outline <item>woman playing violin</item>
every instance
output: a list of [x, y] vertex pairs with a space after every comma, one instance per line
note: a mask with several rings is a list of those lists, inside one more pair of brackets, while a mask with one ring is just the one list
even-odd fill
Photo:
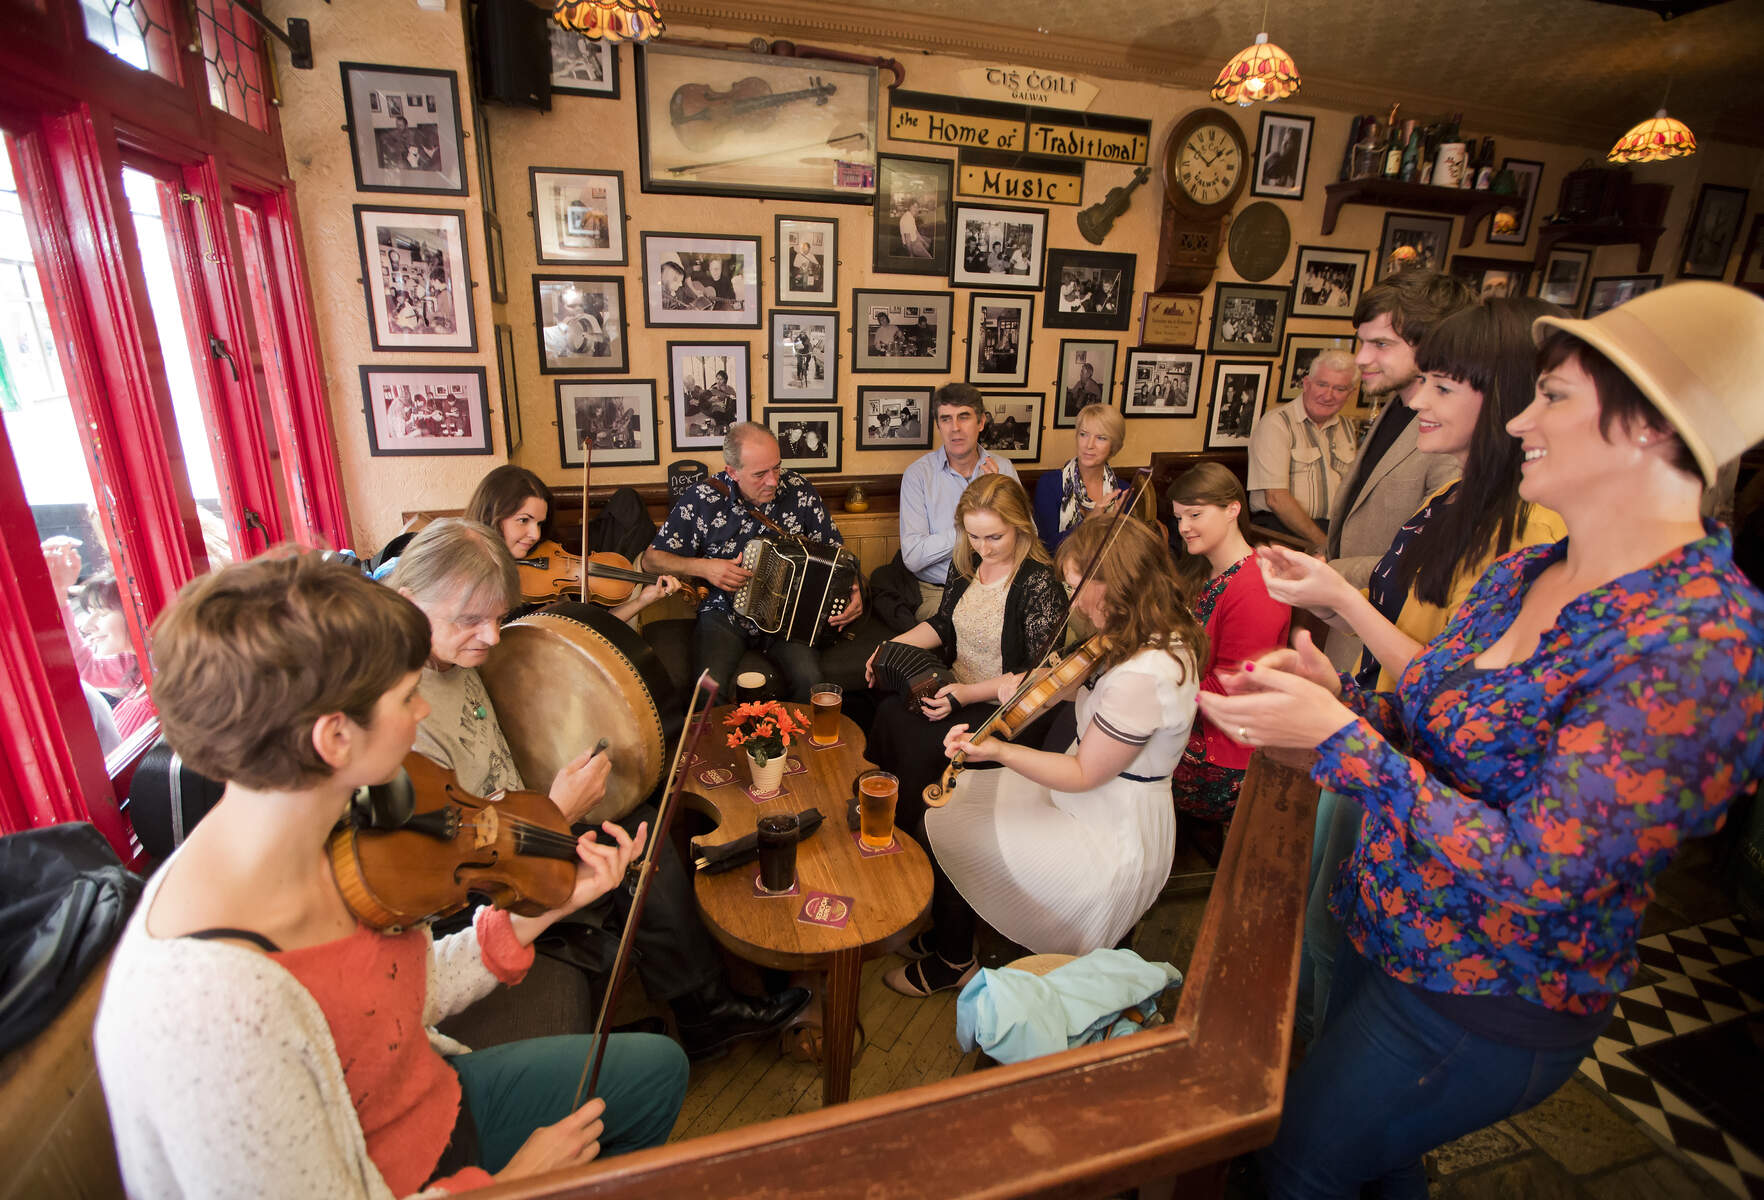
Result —
[[485, 908], [467, 929], [437, 942], [425, 926], [390, 935], [360, 924], [342, 901], [325, 847], [354, 790], [396, 775], [428, 707], [417, 688], [418, 670], [429, 654], [429, 624], [408, 600], [317, 554], [293, 554], [227, 567], [191, 582], [156, 627], [154, 694], [166, 739], [194, 769], [228, 784], [222, 799], [151, 881], [114, 954], [93, 1037], [124, 1181], [130, 1196], [405, 1196], [431, 1185], [453, 1191], [526, 1176], [665, 1141], [686, 1085], [686, 1058], [665, 1037], [616, 1034], [609, 1044], [598, 1097], [575, 1109], [574, 1096], [593, 1038], [546, 1038], [471, 1053], [424, 1028], [527, 972], [535, 938], [562, 916], [615, 886], [646, 840], [610, 825], [579, 838], [576, 886], [566, 905], [531, 919]]
[[[1077, 746], [1061, 755], [989, 738], [975, 740], [963, 724], [946, 734], [945, 752], [1002, 764], [1003, 770], [968, 772], [959, 778], [948, 806], [927, 812], [924, 825], [940, 872], [981, 917], [1006, 937], [1038, 953], [1082, 953], [1116, 944], [1155, 900], [1169, 872], [1176, 837], [1169, 782], [1194, 720], [1205, 637], [1182, 602], [1169, 549], [1156, 533], [1133, 517], [1084, 522], [1061, 544], [1055, 565], [1075, 592], [1073, 606], [1104, 639], [1094, 680], [1077, 688]], [[971, 975], [972, 957], [965, 963], [934, 963], [925, 973]], [[1105, 542], [1109, 543], [1093, 579], [1083, 581], [1082, 572]]]

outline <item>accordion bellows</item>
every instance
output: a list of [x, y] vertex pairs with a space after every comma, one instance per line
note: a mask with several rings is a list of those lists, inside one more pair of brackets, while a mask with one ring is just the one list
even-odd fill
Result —
[[836, 631], [828, 622], [846, 610], [859, 567], [856, 557], [843, 547], [803, 538], [754, 538], [745, 545], [740, 564], [753, 575], [735, 594], [733, 604], [735, 612], [752, 620], [762, 631], [817, 646], [832, 638]]
[[957, 681], [953, 672], [934, 654], [922, 648], [892, 640], [883, 643], [877, 650], [872, 665], [874, 684], [879, 689], [897, 693], [910, 700], [921, 701], [932, 698], [942, 687]]

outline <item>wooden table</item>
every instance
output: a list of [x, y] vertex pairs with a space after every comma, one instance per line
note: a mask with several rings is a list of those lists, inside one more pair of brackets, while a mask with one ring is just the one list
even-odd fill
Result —
[[[856, 775], [867, 767], [863, 734], [850, 719], [841, 716], [841, 744], [825, 749], [793, 745], [791, 753], [807, 771], [784, 776], [783, 796], [756, 804], [742, 790], [750, 782], [746, 757], [726, 745], [722, 720], [729, 708], [712, 709], [711, 726], [697, 748], [701, 760], [688, 770], [687, 801], [721, 822], [716, 832], [696, 840], [699, 846], [720, 844], [753, 832], [759, 817], [815, 807], [826, 820], [797, 850], [798, 896], [786, 898], [756, 897], [752, 889], [757, 863], [715, 875], [697, 873], [694, 887], [706, 925], [722, 945], [748, 961], [775, 969], [823, 971], [823, 1102], [828, 1106], [848, 1100], [857, 1021], [860, 963], [885, 952], [929, 911], [933, 877], [926, 853], [907, 834], [895, 831], [902, 852], [864, 859], [846, 823], [847, 804]], [[797, 920], [810, 891], [852, 898], [850, 921], [838, 929]], [[716, 767], [733, 774], [732, 783], [707, 787], [699, 773]]]

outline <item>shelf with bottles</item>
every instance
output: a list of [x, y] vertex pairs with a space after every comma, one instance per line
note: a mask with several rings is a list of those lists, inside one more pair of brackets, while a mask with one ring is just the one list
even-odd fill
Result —
[[1538, 245], [1534, 260], [1537, 269], [1541, 271], [1552, 249], [1559, 244], [1586, 246], [1600, 246], [1633, 244], [1638, 246], [1636, 271], [1643, 274], [1649, 271], [1658, 240], [1665, 230], [1662, 225], [1642, 226], [1606, 224], [1543, 223], [1537, 229]]
[[1404, 182], [1385, 178], [1347, 179], [1325, 187], [1326, 201], [1320, 234], [1327, 236], [1333, 233], [1340, 208], [1348, 203], [1393, 208], [1409, 208], [1464, 216], [1460, 238], [1460, 248], [1470, 248], [1481, 221], [1500, 209], [1514, 207], [1516, 197], [1491, 191]]

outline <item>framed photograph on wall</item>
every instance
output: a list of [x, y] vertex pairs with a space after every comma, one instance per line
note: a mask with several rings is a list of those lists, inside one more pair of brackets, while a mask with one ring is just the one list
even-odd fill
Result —
[[1400, 212], [1390, 212], [1385, 214], [1375, 279], [1381, 280], [1399, 271], [1416, 268], [1438, 271], [1444, 270], [1452, 232], [1452, 217]]
[[988, 413], [988, 421], [981, 431], [979, 441], [984, 448], [1010, 461], [1034, 463], [1040, 458], [1045, 395], [1040, 393], [988, 393], [984, 395]]
[[1722, 279], [1738, 235], [1748, 196], [1748, 189], [1706, 183], [1701, 186], [1691, 218], [1686, 227], [1678, 274], [1682, 278]]
[[1364, 286], [1369, 253], [1364, 250], [1348, 250], [1318, 246], [1299, 246], [1297, 257], [1290, 314], [1295, 317], [1315, 317], [1351, 320]]
[[1303, 385], [1317, 356], [1327, 350], [1337, 349], [1346, 351], [1350, 355], [1354, 354], [1356, 339], [1352, 336], [1341, 336], [1302, 334], [1286, 335], [1278, 395], [1282, 401], [1299, 399]]
[[729, 328], [760, 328], [760, 239], [756, 237], [709, 237], [670, 233], [641, 233], [646, 323], [651, 326], [707, 326]]
[[1500, 170], [1512, 173], [1516, 186], [1513, 205], [1498, 210], [1491, 218], [1487, 239], [1491, 244], [1512, 245], [1524, 245], [1528, 240], [1544, 165], [1540, 161], [1505, 158]]
[[1656, 289], [1662, 285], [1662, 276], [1658, 274], [1639, 274], [1598, 277], [1593, 278], [1590, 283], [1584, 317], [1591, 318], [1611, 309], [1628, 300]]
[[929, 449], [931, 441], [930, 405], [934, 389], [930, 387], [863, 386], [857, 389], [857, 446], [858, 450]]
[[721, 449], [722, 440], [732, 424], [749, 419], [750, 405], [749, 361], [750, 347], [745, 342], [671, 342], [667, 343], [672, 437], [674, 451]]
[[1735, 278], [1736, 284], [1764, 296], [1764, 214], [1758, 214], [1754, 218]]
[[466, 195], [468, 190], [462, 165], [463, 138], [456, 73], [449, 70], [344, 62], [340, 64], [348, 136], [358, 191]]
[[1030, 336], [1034, 323], [1035, 295], [1022, 293], [1000, 294], [971, 294], [968, 330], [968, 358], [966, 381], [978, 387], [1021, 386], [1027, 384]]
[[1122, 411], [1125, 416], [1132, 418], [1148, 417], [1193, 418], [1198, 414], [1198, 402], [1203, 356], [1198, 352], [1134, 349], [1129, 351], [1123, 381]]
[[1062, 339], [1060, 353], [1060, 372], [1053, 419], [1053, 428], [1075, 428], [1078, 413], [1089, 404], [1110, 404], [1114, 379], [1114, 369], [1119, 347], [1117, 342]]
[[1469, 285], [1479, 300], [1498, 298], [1518, 298], [1527, 295], [1533, 264], [1528, 260], [1456, 255], [1451, 260], [1450, 273]]
[[1538, 298], [1567, 309], [1572, 313], [1580, 306], [1592, 256], [1590, 251], [1557, 248], [1550, 249], [1539, 283]]
[[1215, 360], [1205, 448], [1210, 450], [1247, 447], [1266, 400], [1271, 366], [1269, 362]]
[[622, 373], [628, 369], [628, 345], [622, 276], [540, 275], [533, 278], [535, 325], [541, 374]]
[[950, 160], [900, 155], [882, 155], [878, 160], [874, 218], [873, 272], [944, 276], [950, 273], [952, 239], [948, 214], [953, 184], [953, 165]]
[[875, 192], [878, 72], [874, 65], [718, 50], [652, 40], [635, 56], [641, 186], [644, 191], [869, 203]]
[[776, 297], [780, 304], [837, 307], [837, 239], [838, 223], [837, 219], [778, 215], [775, 219], [775, 260], [777, 268]]
[[839, 313], [826, 311], [773, 309], [769, 315], [770, 395], [772, 402], [781, 404], [836, 401], [839, 330]]
[[653, 380], [621, 380], [613, 381], [558, 381], [555, 386], [561, 466], [582, 468], [591, 448], [594, 465], [646, 465], [659, 463], [656, 388]]
[[554, 94], [593, 96], [614, 99], [619, 98], [618, 46], [603, 40], [593, 39], [548, 20], [546, 24], [550, 50], [550, 86]]
[[1050, 249], [1047, 254], [1044, 324], [1050, 328], [1067, 328], [1124, 330], [1128, 328], [1136, 260], [1136, 255], [1059, 249]]
[[432, 368], [361, 366], [359, 370], [371, 456], [480, 455], [493, 453], [486, 389], [486, 371], [484, 367]]
[[853, 294], [853, 371], [889, 372], [949, 373], [951, 365], [953, 294], [947, 291], [925, 292], [856, 289]]
[[1213, 353], [1268, 355], [1278, 354], [1286, 322], [1286, 312], [1291, 293], [1287, 287], [1231, 283], [1221, 283], [1215, 286], [1209, 350]]
[[779, 440], [781, 467], [805, 473], [831, 473], [840, 470], [842, 425], [844, 410], [838, 407], [816, 408], [769, 408], [763, 409], [763, 422]]
[[371, 347], [376, 351], [477, 352], [477, 342], [471, 283], [461, 211], [440, 209], [384, 209], [358, 205], [354, 209], [365, 297], [370, 320]]
[[512, 328], [509, 324], [498, 324], [496, 328], [497, 359], [505, 440], [505, 453], [511, 457], [522, 443], [523, 434]]
[[537, 261], [542, 264], [593, 264], [624, 265], [628, 262], [622, 171], [529, 167], [530, 191]]
[[952, 261], [950, 275], [951, 285], [994, 288], [1020, 288], [1038, 290], [1042, 287], [1047, 215], [1047, 209], [1011, 209], [960, 203], [954, 205], [952, 224]]
[[1255, 169], [1251, 179], [1251, 195], [1297, 200], [1304, 198], [1314, 118], [1303, 115], [1277, 112], [1264, 109], [1261, 113], [1254, 161]]

